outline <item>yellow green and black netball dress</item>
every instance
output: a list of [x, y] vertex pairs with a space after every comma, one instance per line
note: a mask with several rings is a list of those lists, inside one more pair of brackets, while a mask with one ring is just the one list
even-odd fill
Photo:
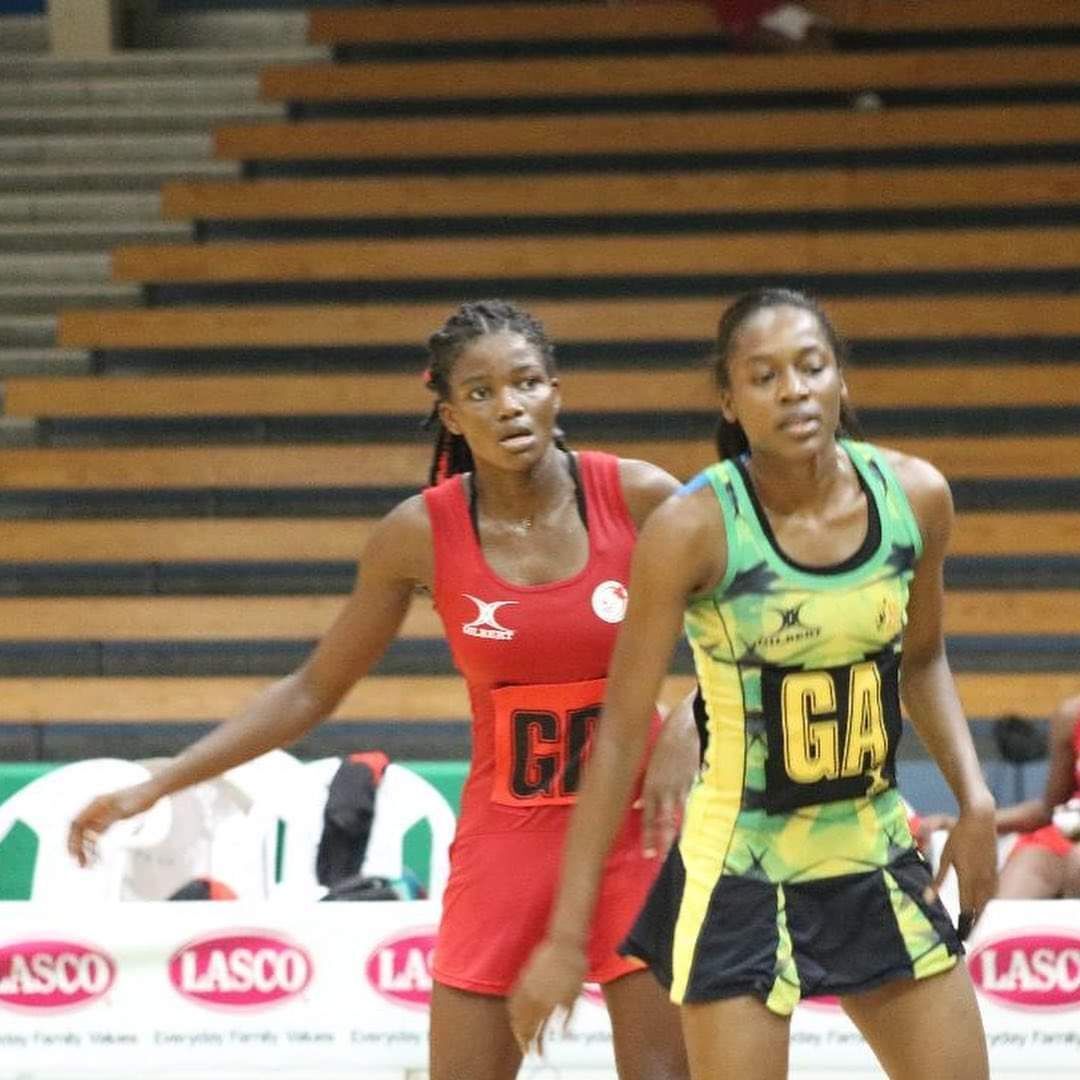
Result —
[[744, 459], [713, 464], [685, 487], [687, 493], [709, 486], [721, 504], [728, 544], [727, 572], [712, 594], [693, 600], [684, 617], [707, 714], [707, 745], [702, 773], [689, 798], [682, 832], [623, 950], [647, 961], [677, 1002], [701, 1002], [752, 993], [778, 1014], [788, 1015], [802, 996], [857, 993], [898, 977], [924, 978], [950, 968], [962, 949], [944, 908], [922, 898], [931, 876], [913, 841], [895, 784], [895, 756], [901, 729], [898, 677], [909, 585], [923, 545], [908, 499], [881, 451], [868, 444], [842, 441], [867, 499], [869, 526], [861, 548], [841, 564], [822, 568], [799, 565], [780, 551], [752, 488]]

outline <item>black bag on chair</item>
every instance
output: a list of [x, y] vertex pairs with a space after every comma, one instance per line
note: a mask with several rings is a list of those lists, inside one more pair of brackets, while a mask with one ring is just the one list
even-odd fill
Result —
[[373, 820], [377, 787], [389, 759], [382, 752], [356, 753], [344, 760], [331, 781], [323, 816], [324, 821], [316, 856], [316, 875], [319, 883], [331, 890], [343, 882], [357, 880], [364, 860]]

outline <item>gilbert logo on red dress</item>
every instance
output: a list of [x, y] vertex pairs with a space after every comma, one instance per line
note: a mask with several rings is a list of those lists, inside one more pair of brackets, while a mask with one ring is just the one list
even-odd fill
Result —
[[294, 997], [303, 991], [310, 981], [313, 967], [310, 957], [301, 947], [284, 936], [268, 931], [250, 931], [209, 937], [192, 941], [178, 949], [169, 960], [169, 977], [174, 988], [184, 997], [207, 1005], [239, 1008], [264, 1007]]
[[517, 601], [486, 601], [472, 595], [462, 594], [477, 606], [477, 615], [471, 622], [462, 624], [462, 632], [468, 636], [492, 640], [512, 640], [517, 631], [501, 626], [497, 619], [498, 609], [504, 606], [517, 605]]
[[387, 939], [376, 946], [367, 960], [365, 970], [370, 984], [383, 998], [411, 1008], [428, 1009], [431, 1000], [432, 982], [431, 966], [436, 937], [435, 928], [413, 928]]
[[1063, 929], [1018, 931], [980, 944], [971, 954], [968, 961], [973, 980], [978, 990], [1004, 1004], [1024, 1008], [1060, 1009], [1074, 1007], [1080, 1000], [1080, 935]]
[[115, 962], [99, 948], [75, 942], [58, 940], [31, 940], [0, 946], [0, 1004], [22, 1009], [39, 1011], [64, 1009], [89, 1003], [103, 996], [113, 984], [116, 972]]

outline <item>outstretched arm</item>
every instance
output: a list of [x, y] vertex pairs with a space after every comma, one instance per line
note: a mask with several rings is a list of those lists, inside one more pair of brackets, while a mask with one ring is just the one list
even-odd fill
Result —
[[994, 802], [984, 780], [946, 655], [943, 630], [944, 562], [953, 519], [952, 499], [946, 481], [936, 469], [920, 459], [897, 455], [893, 463], [920, 525], [924, 546], [910, 589], [901, 671], [901, 694], [912, 721], [955, 796], [961, 812], [943, 852], [937, 885], [950, 865], [955, 865], [959, 881], [962, 936], [996, 892], [996, 844], [994, 838]]
[[71, 823], [68, 840], [69, 852], [84, 866], [92, 855], [95, 837], [117, 821], [149, 809], [160, 798], [214, 776], [273, 749], [293, 743], [331, 713], [350, 686], [376, 663], [404, 620], [414, 588], [423, 577], [425, 556], [430, 563], [430, 526], [419, 500], [408, 500], [380, 522], [364, 550], [355, 589], [332, 625], [302, 667], [262, 690], [242, 712], [199, 739], [146, 782], [95, 798]]

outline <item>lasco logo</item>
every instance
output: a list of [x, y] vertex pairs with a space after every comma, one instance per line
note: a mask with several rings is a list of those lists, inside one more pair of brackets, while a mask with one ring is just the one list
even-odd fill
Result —
[[976, 987], [983, 993], [1001, 1002], [1022, 1007], [1061, 1008], [1073, 1006], [1080, 1001], [1080, 936], [1059, 930], [1047, 930], [1013, 934], [981, 944], [972, 953], [968, 962]]
[[608, 580], [599, 584], [593, 591], [591, 600], [593, 611], [598, 617], [606, 622], [614, 624], [623, 621], [626, 613], [628, 602], [628, 592], [626, 586], [617, 580]]
[[406, 1006], [426, 1009], [430, 1005], [432, 986], [431, 963], [435, 945], [436, 933], [434, 928], [414, 928], [386, 940], [374, 948], [366, 963], [366, 975], [371, 986], [384, 998]]
[[305, 950], [285, 937], [270, 933], [250, 932], [200, 939], [184, 945], [169, 960], [169, 977], [175, 989], [189, 999], [212, 1005], [245, 1008], [270, 1005], [295, 996], [305, 989], [312, 976], [313, 964]]
[[115, 978], [116, 966], [113, 960], [100, 949], [79, 943], [56, 940], [37, 940], [16, 943], [0, 947], [0, 1003], [21, 1008], [38, 1009], [56, 1009], [80, 1005], [99, 998], [109, 990]]
[[462, 632], [468, 636], [492, 640], [512, 640], [517, 631], [501, 626], [497, 620], [497, 613], [499, 608], [510, 605], [516, 605], [517, 601], [486, 601], [469, 594], [462, 594], [477, 606], [477, 616], [470, 622], [462, 624]]

